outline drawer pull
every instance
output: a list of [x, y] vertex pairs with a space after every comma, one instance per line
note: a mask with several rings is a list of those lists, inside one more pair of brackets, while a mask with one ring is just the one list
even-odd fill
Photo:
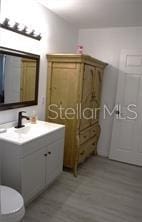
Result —
[[47, 157], [47, 154], [44, 154], [45, 157]]
[[51, 155], [51, 152], [49, 150], [48, 154]]
[[81, 155], [84, 155], [85, 151], [83, 151], [79, 154]]

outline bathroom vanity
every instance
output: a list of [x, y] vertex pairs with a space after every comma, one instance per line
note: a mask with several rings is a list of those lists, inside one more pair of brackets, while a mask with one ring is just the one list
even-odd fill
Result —
[[1, 163], [2, 184], [9, 186], [15, 189], [21, 193], [24, 198], [26, 204], [33, 199], [40, 193], [45, 189], [61, 174], [63, 166], [64, 129], [63, 125], [56, 124], [40, 121], [38, 121], [37, 124], [26, 124], [24, 128], [16, 129], [13, 127], [7, 128], [6, 132], [0, 134]]

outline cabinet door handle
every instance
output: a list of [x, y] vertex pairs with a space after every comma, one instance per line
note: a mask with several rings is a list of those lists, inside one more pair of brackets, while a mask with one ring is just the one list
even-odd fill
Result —
[[47, 154], [44, 154], [45, 157], [47, 157]]
[[49, 150], [48, 154], [51, 155], [51, 152]]

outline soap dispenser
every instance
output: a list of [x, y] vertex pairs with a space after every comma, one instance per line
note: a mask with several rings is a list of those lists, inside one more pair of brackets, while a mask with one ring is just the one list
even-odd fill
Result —
[[35, 111], [34, 109], [31, 115], [31, 122], [32, 124], [36, 124], [37, 120], [37, 116]]

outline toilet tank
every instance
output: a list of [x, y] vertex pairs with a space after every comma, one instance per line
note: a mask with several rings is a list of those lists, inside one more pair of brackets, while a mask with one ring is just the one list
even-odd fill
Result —
[[1, 184], [2, 179], [1, 181], [2, 170], [2, 168], [1, 164], [2, 166], [1, 161], [1, 147], [0, 149], [0, 186]]
[[[1, 159], [0, 160], [0, 186], [1, 184]], [[0, 152], [0, 156], [1, 158], [1, 153]]]

